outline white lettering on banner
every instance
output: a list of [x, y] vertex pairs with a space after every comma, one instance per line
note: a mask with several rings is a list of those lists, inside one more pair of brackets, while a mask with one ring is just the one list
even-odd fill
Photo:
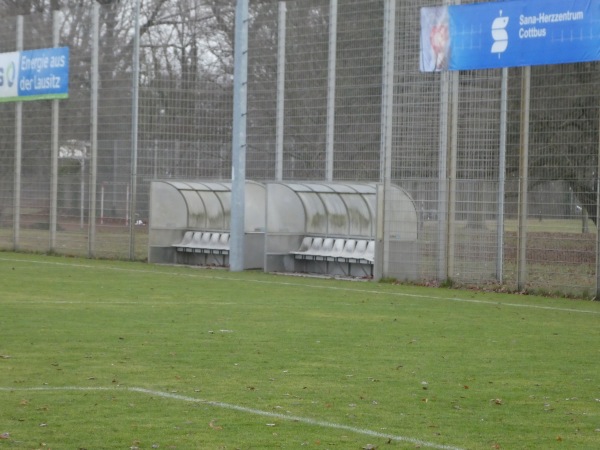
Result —
[[34, 76], [34, 89], [38, 90], [47, 89], [60, 89], [60, 76], [51, 75], [46, 77], [40, 77]]
[[531, 27], [526, 29], [522, 28], [519, 31], [519, 36], [521, 39], [532, 38], [539, 38], [546, 37], [547, 33], [546, 32], [546, 28], [541, 28], [539, 29], [535, 27]]
[[32, 80], [27, 78], [21, 78], [19, 82], [19, 87], [21, 91], [30, 91], [32, 88]]
[[48, 68], [50, 63], [50, 58], [46, 56], [40, 57], [29, 58], [23, 54], [21, 62], [21, 70], [26, 71], [31, 70], [40, 72], [38, 71], [44, 70]]
[[533, 25], [545, 23], [553, 23], [584, 20], [584, 12], [582, 11], [573, 12], [569, 11], [565, 11], [567, 12], [552, 14], [548, 14], [541, 12], [536, 16], [530, 16], [520, 15], [519, 22], [521, 26], [526, 25]]
[[66, 59], [64, 55], [59, 55], [61, 56], [52, 56], [50, 60], [50, 67], [57, 68], [65, 67], [66, 61]]
[[[549, 14], [541, 12], [537, 15], [530, 16], [522, 15], [519, 16], [519, 25], [522, 27], [528, 25], [534, 25], [551, 23], [555, 23], [584, 20], [585, 16], [583, 11], [578, 11], [574, 12], [570, 11], [565, 11], [567, 12]], [[528, 28], [520, 28], [519, 33], [519, 38], [523, 39], [534, 38], [541, 38], [546, 37], [548, 33], [546, 28], [538, 28], [533, 26]]]

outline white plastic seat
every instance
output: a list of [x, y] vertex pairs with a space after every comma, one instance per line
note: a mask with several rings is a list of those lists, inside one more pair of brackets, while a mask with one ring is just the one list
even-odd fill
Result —
[[366, 250], [361, 258], [361, 262], [363, 261], [369, 263], [373, 263], [374, 261], [375, 246], [375, 242], [376, 241], [372, 240], [368, 242], [368, 244]]
[[323, 238], [321, 237], [314, 237], [312, 241], [311, 246], [307, 253], [313, 255], [319, 254], [321, 251], [323, 244]]
[[197, 252], [201, 251], [200, 248], [201, 246], [202, 232], [195, 232], [194, 231], [192, 240], [189, 245], [191, 251]]
[[320, 255], [323, 244], [323, 238], [321, 237], [314, 237], [312, 240], [310, 248], [305, 252], [303, 253], [304, 257], [304, 259], [308, 259], [310, 260], [315, 259], [316, 255]]
[[338, 238], [334, 240], [333, 246], [327, 257], [328, 262], [329, 261], [333, 261], [337, 258], [341, 256], [343, 252], [345, 244], [345, 239], [339, 238]]
[[344, 248], [341, 254], [338, 258], [345, 259], [349, 259], [353, 258], [353, 254], [356, 246], [356, 240], [352, 239], [348, 239], [345, 243]]
[[368, 245], [368, 241], [366, 240], [358, 240], [354, 249], [352, 256], [353, 259], [360, 259], [365, 253]]
[[211, 233], [209, 232], [203, 232], [201, 238], [200, 243], [201, 245], [200, 246], [204, 248], [208, 246], [210, 241], [211, 235]]
[[219, 241], [220, 245], [224, 248], [227, 248], [229, 245], [230, 234], [228, 233], [222, 233], [220, 238]]
[[219, 247], [220, 233], [219, 233], [216, 232], [211, 234], [209, 245], [212, 248], [217, 248]]
[[173, 245], [173, 246], [178, 247], [184, 247], [188, 245], [192, 240], [193, 236], [193, 232], [191, 231], [186, 231], [183, 236], [182, 240], [178, 243]]
[[306, 236], [308, 237], [304, 237], [300, 246], [296, 253], [304, 253], [308, 251], [311, 247], [313, 238]]
[[334, 239], [332, 238], [324, 238], [322, 246], [318, 254], [315, 255], [315, 259], [320, 260], [325, 260], [326, 258], [331, 252], [333, 248], [334, 243]]
[[229, 244], [230, 234], [228, 233], [221, 233], [220, 236], [218, 244], [219, 249], [219, 253], [224, 254], [228, 253], [229, 249]]

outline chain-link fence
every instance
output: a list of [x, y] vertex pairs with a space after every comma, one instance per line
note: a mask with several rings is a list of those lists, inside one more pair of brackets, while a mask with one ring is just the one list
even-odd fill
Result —
[[[422, 0], [300, 0], [283, 2], [250, 0], [246, 178], [258, 181], [288, 180], [372, 182], [401, 186], [410, 194], [419, 213], [418, 242], [386, 252], [385, 275], [403, 277], [394, 268], [412, 265], [412, 277], [423, 282], [443, 282], [544, 291], [550, 293], [593, 295], [596, 289], [596, 222], [598, 149], [598, 63], [458, 72], [426, 73], [419, 72], [420, 7], [430, 5]], [[147, 252], [148, 191], [151, 179], [230, 179], [232, 163], [233, 67], [234, 2], [212, 0], [142, 1], [137, 35], [134, 1], [104, 4], [67, 1], [55, 12], [24, 2], [17, 11], [5, 6], [0, 32], [1, 52], [65, 46], [70, 50], [69, 99], [0, 104], [0, 244], [1, 248], [98, 257], [145, 259]], [[522, 173], [524, 82], [529, 83], [529, 169]], [[390, 199], [384, 204], [386, 221], [403, 220]], [[139, 43], [139, 74], [133, 60]]]

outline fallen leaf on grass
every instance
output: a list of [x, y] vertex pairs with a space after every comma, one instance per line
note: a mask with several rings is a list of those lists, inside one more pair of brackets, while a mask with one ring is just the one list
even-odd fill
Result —
[[10, 434], [7, 432], [0, 434], [0, 439], [8, 439], [10, 438]]
[[211, 420], [209, 424], [209, 427], [212, 429], [216, 430], [220, 430], [224, 429], [222, 427], [215, 424], [215, 421], [217, 420]]

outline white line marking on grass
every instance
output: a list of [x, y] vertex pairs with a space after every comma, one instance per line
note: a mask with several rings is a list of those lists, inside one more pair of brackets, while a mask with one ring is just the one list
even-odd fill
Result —
[[8, 258], [0, 258], [0, 261], [26, 263], [44, 264], [51, 265], [73, 267], [98, 270], [102, 269], [114, 271], [160, 275], [195, 278], [200, 278], [229, 281], [238, 281], [247, 283], [272, 284], [272, 285], [302, 287], [317, 289], [333, 290], [381, 295], [387, 295], [399, 297], [417, 298], [477, 304], [485, 305], [535, 309], [551, 311], [579, 313], [596, 315], [600, 315], [600, 311], [592, 310], [536, 305], [500, 302], [496, 301], [471, 299], [456, 297], [448, 297], [400, 292], [381, 291], [369, 289], [356, 289], [333, 286], [313, 285], [288, 282], [284, 282], [265, 280], [257, 280], [211, 275], [204, 275], [197, 273], [190, 274], [143, 270], [81, 264], [73, 264], [48, 261], [25, 260]]
[[15, 391], [123, 391], [140, 393], [168, 399], [194, 403], [204, 404], [219, 408], [232, 410], [245, 413], [288, 421], [302, 423], [313, 426], [342, 430], [351, 432], [362, 435], [402, 442], [407, 442], [417, 446], [442, 450], [462, 450], [461, 448], [452, 446], [425, 441], [415, 438], [384, 433], [361, 428], [303, 417], [270, 412], [222, 402], [206, 400], [182, 395], [159, 391], [138, 387], [79, 387], [75, 386], [57, 387], [44, 386], [46, 387], [40, 387], [18, 388], [0, 387], [0, 391], [8, 392]]

